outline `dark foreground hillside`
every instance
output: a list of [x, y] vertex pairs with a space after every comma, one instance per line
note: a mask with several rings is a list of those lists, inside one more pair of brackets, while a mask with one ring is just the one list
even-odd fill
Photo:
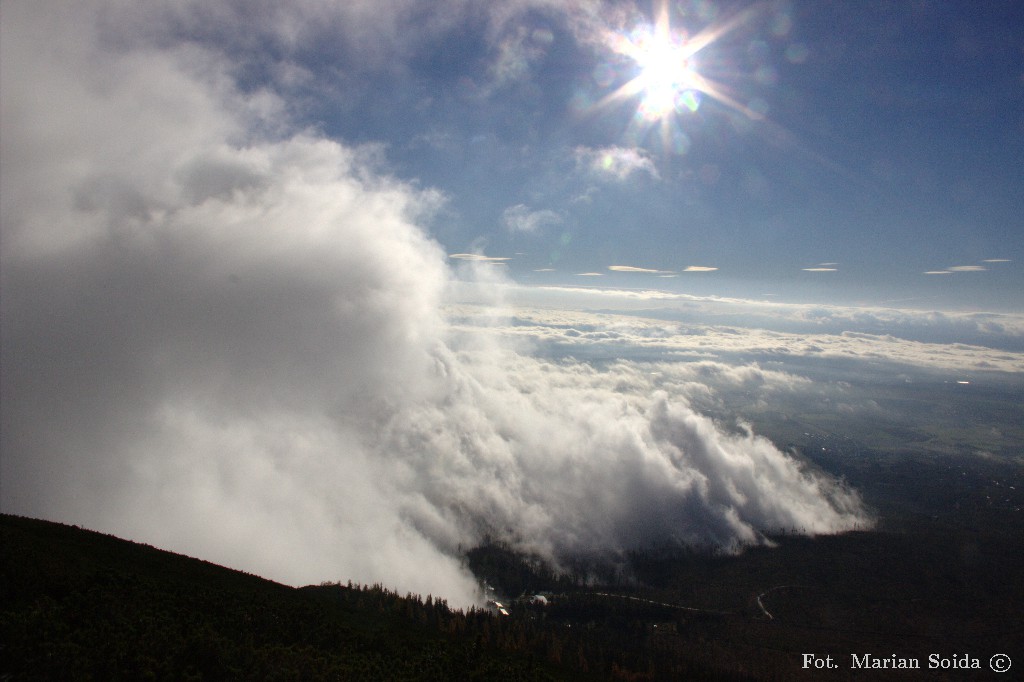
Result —
[[[555, 575], [541, 563], [493, 543], [468, 552], [469, 568], [493, 586], [510, 616], [484, 610], [452, 611], [443, 600], [396, 594], [383, 588], [330, 584], [296, 589], [204, 562], [70, 526], [0, 515], [0, 680], [540, 680], [555, 679], [678, 680], [682, 679], [957, 680], [1017, 679], [1024, 666], [1024, 542], [1016, 519], [986, 507], [948, 519], [902, 515], [903, 526], [822, 538], [779, 537], [775, 548], [754, 548], [738, 556], [721, 556], [668, 547], [635, 553], [603, 577], [581, 567], [577, 573]], [[855, 668], [850, 658], [918, 662], [920, 670], [901, 671]], [[990, 669], [993, 655], [1009, 655], [1012, 671], [1000, 677]], [[806, 653], [834, 668], [803, 668]]]
[[495, 618], [487, 612], [454, 613], [441, 601], [399, 596], [382, 589], [330, 586], [296, 589], [204, 562], [74, 527], [5, 515], [0, 518], [3, 555], [0, 564], [2, 647], [0, 679], [29, 680], [463, 680], [467, 679], [512, 680], [578, 679], [577, 671], [548, 664], [544, 657], [514, 656], [500, 651], [487, 626]]

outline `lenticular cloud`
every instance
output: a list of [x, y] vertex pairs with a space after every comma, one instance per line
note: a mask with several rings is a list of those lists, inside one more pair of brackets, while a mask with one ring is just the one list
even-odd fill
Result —
[[444, 198], [382, 174], [374, 154], [308, 133], [282, 134], [281, 103], [266, 93], [243, 94], [228, 86], [221, 58], [198, 50], [107, 48], [82, 22], [39, 11], [28, 3], [5, 6], [3, 33], [2, 319], [2, 500], [4, 510], [90, 526], [294, 583], [341, 579], [377, 581], [469, 604], [476, 590], [456, 554], [489, 533], [558, 563], [575, 556], [603, 556], [652, 542], [710, 543], [731, 548], [759, 541], [768, 528], [834, 533], [864, 521], [857, 496], [805, 470], [761, 437], [723, 432], [678, 396], [653, 389], [628, 362], [601, 372], [584, 363], [543, 361], [505, 346], [454, 336], [441, 315], [452, 277], [439, 246], [419, 227]]

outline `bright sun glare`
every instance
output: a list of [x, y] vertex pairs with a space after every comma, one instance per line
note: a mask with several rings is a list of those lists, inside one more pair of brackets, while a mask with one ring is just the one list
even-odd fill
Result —
[[640, 74], [630, 83], [630, 89], [642, 94], [640, 113], [649, 120], [657, 120], [681, 110], [682, 106], [694, 112], [699, 104], [698, 93], [699, 77], [691, 61], [692, 54], [687, 49], [685, 37], [678, 33], [669, 32], [668, 27], [659, 25], [652, 30], [642, 30], [626, 40], [625, 53], [635, 61], [640, 69]]
[[638, 70], [635, 76], [601, 101], [599, 105], [639, 96], [638, 120], [651, 124], [660, 121], [663, 129], [675, 115], [696, 112], [700, 106], [702, 97], [706, 95], [753, 118], [758, 118], [758, 114], [734, 99], [721, 84], [707, 78], [699, 70], [699, 52], [748, 20], [754, 10], [739, 13], [724, 23], [708, 27], [694, 35], [670, 25], [668, 2], [661, 2], [656, 18], [650, 23], [641, 24], [628, 33], [614, 32], [609, 35], [609, 46], [613, 52], [629, 58]]

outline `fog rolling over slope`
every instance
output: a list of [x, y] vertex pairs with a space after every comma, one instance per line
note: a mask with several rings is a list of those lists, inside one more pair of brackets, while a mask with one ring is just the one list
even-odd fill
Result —
[[606, 557], [643, 544], [673, 541], [735, 547], [761, 541], [763, 532], [780, 528], [827, 534], [871, 523], [856, 494], [809, 470], [752, 432], [725, 432], [670, 390], [657, 389], [628, 362], [600, 370], [581, 362], [543, 360], [498, 336], [452, 333], [442, 313], [455, 274], [423, 226], [444, 207], [442, 194], [388, 175], [379, 147], [348, 145], [292, 124], [287, 103], [271, 90], [240, 87], [231, 54], [169, 36], [154, 40], [140, 10], [121, 14], [106, 3], [5, 3], [2, 30], [2, 439], [3, 511], [84, 525], [295, 584], [340, 579], [384, 583], [469, 604], [477, 588], [456, 554], [489, 534], [559, 563], [573, 556]]

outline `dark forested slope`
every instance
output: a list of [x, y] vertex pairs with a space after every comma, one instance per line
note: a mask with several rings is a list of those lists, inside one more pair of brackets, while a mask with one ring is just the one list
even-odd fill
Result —
[[0, 593], [3, 646], [0, 679], [49, 680], [156, 680], [221, 679], [272, 680], [362, 679], [370, 680], [573, 679], [579, 676], [569, 668], [550, 666], [544, 657], [512, 656], [482, 634], [494, 617], [487, 612], [453, 613], [443, 601], [395, 594], [379, 587], [325, 586], [296, 589], [223, 567], [71, 526], [5, 515], [0, 518]]

